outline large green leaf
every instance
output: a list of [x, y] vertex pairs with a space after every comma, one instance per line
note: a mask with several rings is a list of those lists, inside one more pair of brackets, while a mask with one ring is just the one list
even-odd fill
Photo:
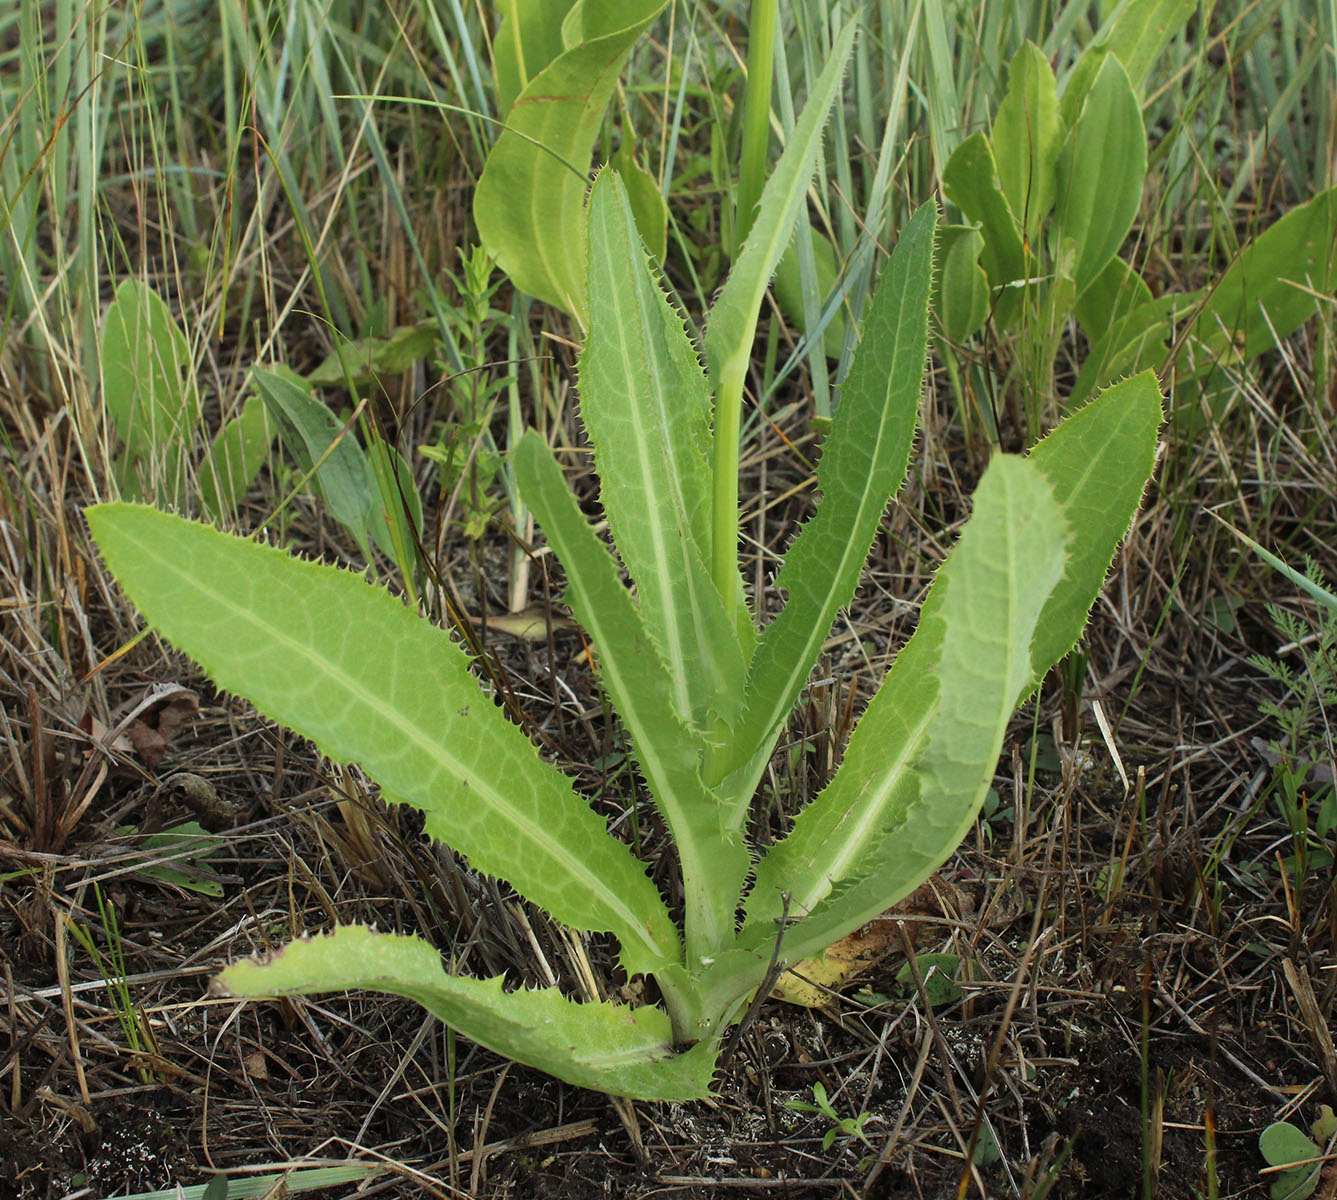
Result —
[[675, 706], [682, 717], [705, 729], [714, 714], [731, 724], [741, 707], [744, 658], [733, 624], [708, 571], [710, 475], [707, 457], [710, 434], [710, 400], [706, 381], [679, 314], [663, 293], [639, 237], [625, 190], [615, 172], [603, 171], [593, 186], [589, 209], [589, 333], [579, 364], [581, 415], [594, 446], [603, 506], [619, 553], [635, 581], [645, 627], [663, 655]]
[[[968, 797], [968, 818], [942, 797], [942, 781], [958, 766], [950, 761], [931, 770], [934, 785], [925, 793], [924, 748], [931, 743], [940, 750], [949, 745], [939, 723], [949, 684], [963, 679], [942, 667], [943, 655], [978, 653], [982, 671], [990, 656], [1007, 655], [1006, 672], [996, 678], [1018, 683], [1006, 704], [1008, 714], [1077, 639], [1118, 543], [1130, 524], [1152, 466], [1162, 412], [1155, 377], [1149, 372], [1108, 390], [1039, 443], [1024, 462], [1028, 473], [1041, 479], [1051, 499], [1030, 497], [1041, 515], [1035, 536], [1050, 527], [1044, 514], [1052, 503], [1069, 538], [1061, 576], [1044, 586], [1043, 606], [1022, 649], [1028, 668], [1021, 673], [1011, 649], [1002, 648], [1000, 607], [965, 608], [965, 631], [953, 627], [963, 619], [953, 596], [953, 563], [982, 510], [978, 492], [973, 519], [927, 598], [918, 627], [857, 727], [836, 778], [796, 820], [794, 830], [762, 860], [748, 907], [757, 951], [773, 936], [781, 889], [793, 893], [792, 915], [824, 905], [821, 920], [795, 934], [804, 955], [820, 950], [909, 891], [932, 869], [933, 855], [950, 853], [937, 842], [959, 821], [973, 819], [975, 800]], [[1018, 545], [1017, 571], [1044, 580], [1048, 544], [1037, 539], [1032, 550]], [[985, 523], [1001, 557], [1014, 546], [994, 514]], [[976, 650], [948, 651], [948, 638], [982, 638]], [[994, 693], [979, 691], [978, 715], [994, 717]], [[1036, 492], [1034, 485], [1008, 482], [1007, 501]], [[999, 642], [991, 650], [979, 628], [982, 622]], [[995, 763], [979, 762], [987, 780]], [[920, 805], [922, 794], [934, 796], [933, 806]], [[787, 958], [798, 954], [787, 934]]]
[[1198, 9], [1198, 0], [1123, 0], [1101, 27], [1096, 37], [1084, 53], [1064, 87], [1062, 102], [1062, 116], [1067, 124], [1072, 124], [1106, 58], [1113, 55], [1123, 64], [1132, 85], [1139, 95], [1152, 67], [1170, 41]]
[[[928, 203], [906, 224], [871, 303], [861, 341], [844, 384], [831, 432], [823, 448], [817, 479], [823, 495], [815, 516], [801, 529], [787, 553], [775, 584], [789, 595], [785, 607], [762, 634], [749, 667], [746, 712], [723, 768], [739, 769], [759, 751], [767, 758], [781, 724], [785, 721], [811, 671], [838, 609], [851, 600], [885, 507], [903, 480], [915, 432], [923, 384], [936, 212]], [[741, 805], [749, 802], [762, 763], [756, 763], [736, 791]]]
[[683, 1054], [674, 1055], [668, 1016], [659, 1008], [570, 1001], [553, 988], [505, 990], [501, 976], [485, 980], [451, 975], [443, 969], [439, 952], [420, 938], [376, 933], [364, 926], [348, 925], [326, 935], [292, 942], [265, 962], [241, 961], [225, 969], [217, 979], [216, 989], [253, 999], [282, 994], [314, 994], [337, 991], [374, 990], [413, 1000], [474, 1042], [578, 1086], [640, 1099], [679, 1100], [708, 1096], [714, 1066], [715, 1046], [705, 1042]]
[[707, 748], [703, 736], [687, 724], [674, 704], [675, 683], [629, 592], [619, 579], [615, 562], [582, 515], [548, 446], [536, 432], [528, 431], [517, 448], [513, 464], [522, 494], [561, 560], [569, 581], [568, 603], [596, 645], [601, 677], [630, 736], [646, 782], [673, 836], [685, 882], [685, 922], [689, 947], [708, 944], [733, 928], [734, 912], [751, 860], [739, 834], [724, 832], [719, 802], [701, 781], [700, 764]]
[[821, 950], [913, 889], [948, 857], [974, 819], [996, 766], [1008, 721], [1031, 674], [1030, 643], [1048, 596], [1062, 575], [1069, 533], [1047, 477], [1031, 461], [998, 455], [975, 490], [972, 514], [956, 547], [939, 572], [912, 641], [902, 653], [852, 735], [842, 766], [829, 786], [797, 820], [793, 831], [760, 862], [748, 910], [753, 936], [771, 942], [783, 892], [791, 893], [790, 917], [805, 918], [786, 932], [784, 953], [791, 961]]
[[961, 209], [964, 215], [980, 226], [984, 241], [980, 259], [993, 285], [998, 288], [1025, 276], [1025, 257], [1018, 223], [998, 183], [997, 166], [987, 136], [977, 133], [959, 143], [943, 171], [943, 185], [946, 196]]
[[[507, 126], [490, 152], [474, 196], [474, 213], [482, 242], [520, 290], [584, 319], [586, 311], [584, 230], [585, 174], [593, 146], [621, 70], [635, 42], [664, 7], [668, 0], [621, 0], [613, 4], [582, 0], [569, 11], [564, 24], [567, 49], [531, 79], [507, 114]], [[578, 42], [569, 40], [574, 30], [582, 35]]]
[[279, 430], [286, 449], [312, 476], [313, 486], [332, 515], [349, 530], [366, 554], [376, 485], [369, 461], [353, 433], [285, 369], [274, 370], [253, 366], [250, 377]]
[[269, 455], [274, 435], [262, 396], [253, 393], [245, 400], [240, 414], [228, 421], [219, 432], [201, 464], [199, 474], [199, 493], [202, 506], [207, 513], [216, 518], [235, 511], [245, 490], [254, 479]]
[[[129, 495], [146, 494], [134, 469], [142, 463], [148, 479], [167, 479], [171, 495], [180, 490], [182, 457], [188, 449], [200, 419], [199, 398], [190, 373], [191, 361], [188, 343], [165, 302], [143, 282], [129, 278], [119, 285], [105, 318], [100, 343], [100, 359], [103, 402], [122, 443], [117, 474], [122, 491]], [[154, 465], [149, 461], [158, 455], [168, 461]]]
[[1009, 67], [1009, 86], [994, 120], [991, 141], [1001, 187], [1029, 242], [1034, 244], [1055, 197], [1055, 168], [1065, 131], [1059, 116], [1055, 80], [1047, 59], [1035, 43], [1025, 42]]
[[1337, 188], [1332, 188], [1286, 214], [1245, 246], [1214, 288], [1209, 289], [1204, 302], [1186, 337], [1186, 352], [1177, 365], [1180, 378], [1200, 375], [1224, 361], [1248, 360], [1273, 347], [1317, 311], [1318, 299], [1337, 290]]
[[389, 593], [344, 570], [297, 560], [279, 551], [159, 512], [134, 505], [100, 505], [86, 510], [99, 549], [130, 598], [164, 638], [196, 659], [218, 685], [250, 700], [260, 711], [309, 738], [332, 759], [359, 762], [393, 800], [412, 804], [426, 815], [426, 832], [467, 855], [475, 869], [503, 878], [558, 919], [581, 929], [611, 931], [620, 938], [628, 972], [649, 971], [680, 956], [676, 931], [642, 865], [606, 831], [602, 821], [482, 691], [460, 647]]
[[563, 22], [576, 0], [499, 0], [498, 8], [503, 16], [492, 43], [497, 111], [504, 118], [531, 80], [566, 49], [562, 36]]
[[1119, 58], [1110, 55], [1099, 70], [1084, 106], [1069, 132], [1067, 142], [1058, 163], [1058, 198], [1054, 224], [1063, 243], [1076, 246], [1076, 263], [1073, 275], [1079, 297], [1099, 276], [1120, 248], [1140, 207], [1147, 166], [1146, 137], [1139, 105]]
[[1161, 395], [1155, 374], [1149, 370], [1105, 390], [1096, 400], [1067, 418], [1032, 449], [1027, 459], [1046, 472], [1061, 506], [1064, 518], [1074, 535], [1063, 577], [1050, 596], [1032, 646], [1033, 671], [1029, 687], [1038, 685], [1049, 668], [1072, 649], [1082, 630], [1116, 550], [1132, 523], [1154, 464], [1159, 426], [1163, 419]]

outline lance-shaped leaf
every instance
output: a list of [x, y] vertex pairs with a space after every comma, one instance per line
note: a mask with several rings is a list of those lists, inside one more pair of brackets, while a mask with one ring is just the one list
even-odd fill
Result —
[[1117, 57], [1124, 66], [1131, 83], [1139, 95], [1149, 72], [1166, 47], [1197, 9], [1197, 0], [1124, 0], [1106, 20], [1074, 69], [1064, 88], [1061, 114], [1068, 125], [1073, 123], [1105, 59], [1109, 56]]
[[291, 372], [254, 367], [250, 376], [280, 432], [286, 448], [313, 476], [313, 484], [332, 515], [349, 530], [366, 554], [375, 485], [370, 464], [355, 436], [324, 404], [313, 398], [305, 387], [288, 376]]
[[1032, 42], [1025, 42], [1009, 66], [1009, 87], [995, 118], [991, 140], [1002, 190], [1031, 243], [1035, 241], [1042, 222], [1052, 206], [1055, 193], [1055, 165], [1066, 133], [1059, 116], [1055, 79], [1044, 53]]
[[1063, 509], [1064, 518], [1074, 534], [1063, 577], [1052, 592], [1032, 645], [1032, 674], [1029, 687], [1038, 686], [1047, 671], [1075, 646], [1117, 547], [1129, 529], [1154, 465], [1158, 431], [1163, 418], [1160, 390], [1154, 372], [1148, 370], [1105, 390], [1098, 399], [1069, 417], [1031, 450], [1028, 459], [1046, 473]]
[[630, 736], [644, 777], [674, 839], [684, 877], [685, 921], [689, 946], [708, 945], [733, 928], [734, 913], [751, 860], [739, 834], [723, 831], [719, 802], [701, 782], [700, 763], [707, 749], [702, 735], [686, 724], [673, 703], [674, 682], [630, 595], [619, 578], [614, 560], [581, 514], [551, 451], [538, 433], [528, 431], [517, 448], [513, 464], [521, 492], [563, 564], [570, 584], [566, 599], [597, 648], [601, 677]]
[[836, 38], [828, 60], [812, 89], [782, 155], [765, 186], [754, 224], [709, 315], [705, 343], [711, 381], [718, 389], [725, 378], [744, 371], [753, 346], [757, 321], [765, 291], [794, 233], [795, 224], [814, 171], [821, 140], [853, 43], [857, 22], [851, 18]]
[[497, 110], [504, 117], [524, 89], [537, 74], [565, 50], [562, 34], [563, 22], [576, 0], [500, 0], [498, 7], [502, 17], [492, 44]]
[[1111, 55], [1100, 68], [1080, 115], [1072, 127], [1058, 166], [1058, 198], [1055, 223], [1060, 238], [1075, 243], [1077, 256], [1073, 276], [1079, 296], [1097, 279], [1122, 245], [1140, 206], [1146, 171], [1146, 136], [1139, 106], [1122, 64]]
[[985, 243], [980, 258], [992, 284], [999, 287], [1025, 277], [1024, 252], [1018, 223], [999, 185], [994, 154], [987, 137], [982, 133], [976, 133], [959, 144], [949, 159], [943, 173], [944, 194], [971, 220], [980, 225]]
[[610, 835], [599, 818], [481, 689], [458, 645], [387, 592], [347, 571], [290, 558], [282, 552], [144, 507], [101, 504], [86, 511], [99, 549], [129, 597], [163, 636], [199, 662], [218, 685], [250, 700], [258, 710], [309, 738], [331, 759], [359, 762], [393, 800], [412, 804], [426, 815], [426, 832], [467, 855], [475, 869], [498, 876], [563, 922], [581, 929], [614, 932], [620, 939], [628, 972], [644, 972], [680, 957], [677, 935], [657, 891], [629, 849]]
[[801, 115], [763, 191], [753, 225], [709, 315], [705, 338], [708, 374], [715, 393], [712, 524], [710, 557], [712, 578], [723, 596], [731, 599], [738, 631], [746, 653], [752, 650], [752, 629], [738, 571], [738, 462], [743, 390], [764, 292], [793, 234], [800, 208], [814, 172], [823, 132], [854, 42], [858, 18], [851, 18], [834, 40], [828, 61], [813, 85]]
[[262, 397], [253, 393], [246, 400], [240, 413], [223, 426], [200, 465], [199, 476], [199, 491], [202, 507], [213, 517], [234, 513], [246, 488], [253, 481], [269, 455], [273, 440], [273, 429]]
[[[758, 950], [774, 941], [782, 890], [792, 893], [791, 915], [811, 912], [810, 922], [786, 934], [785, 953], [790, 959], [819, 951], [915, 888], [954, 847], [940, 845], [947, 832], [974, 818], [973, 792], [962, 809], [937, 789], [958, 766], [949, 760], [941, 768], [922, 758], [930, 742], [939, 752], [950, 745], [940, 733], [943, 707], [958, 704], [946, 689], [968, 677], [953, 673], [952, 663], [977, 652], [984, 670], [989, 655], [1006, 655], [992, 666], [998, 680], [1017, 684], [1006, 702], [1007, 715], [1077, 639], [1119, 541], [1127, 530], [1150, 472], [1162, 413], [1155, 378], [1150, 372], [1109, 390], [1041, 442], [1022, 465], [1005, 460], [1003, 481], [977, 493], [974, 515], [925, 602], [920, 623], [854, 732], [837, 777], [796, 820], [793, 831], [762, 860], [749, 902], [750, 939]], [[998, 600], [967, 616], [960, 632], [962, 593], [953, 594], [957, 557], [985, 527], [1016, 559], [1013, 567], [1023, 578], [1002, 594], [1016, 609], [1000, 608]], [[1047, 580], [1051, 506], [1068, 541], [1060, 576], [1043, 584], [1042, 607], [1020, 650], [1028, 665], [1018, 675], [1016, 648], [1001, 644], [1002, 633], [1016, 624], [1033, 598], [1016, 588]], [[998, 523], [997, 506], [1031, 503], [1038, 515], [1020, 544]], [[994, 646], [981, 634], [976, 649], [948, 649], [948, 638], [968, 637], [981, 620], [994, 622]], [[994, 693], [982, 691], [969, 700], [983, 715], [996, 716]], [[971, 567], [971, 588], [997, 587]], [[977, 763], [986, 784], [997, 760]], [[979, 562], [991, 561], [986, 547]]]
[[1279, 339], [1290, 335], [1317, 310], [1318, 297], [1329, 296], [1337, 287], [1337, 188], [1330, 189], [1286, 214], [1245, 246], [1214, 288], [1208, 290], [1205, 301], [1188, 333], [1186, 354], [1179, 362], [1179, 378], [1202, 375], [1222, 361], [1246, 360], [1274, 347]]
[[482, 243], [522, 291], [585, 319], [584, 207], [590, 153], [620, 72], [637, 39], [665, 6], [667, 0], [622, 0], [594, 5], [587, 16], [581, 16], [590, 0], [583, 0], [567, 14], [563, 30], [581, 34], [577, 42], [566, 36], [567, 49], [531, 79], [507, 114], [507, 125], [490, 153], [475, 192], [473, 209]]
[[1068, 533], [1046, 476], [1030, 462], [1001, 455], [992, 462], [975, 493], [972, 514], [955, 549], [938, 574], [912, 642], [895, 665], [853, 734], [841, 767], [830, 785], [799, 819], [793, 832], [760, 862], [749, 917], [775, 917], [778, 892], [791, 891], [790, 915], [805, 919], [787, 932], [784, 949], [787, 959], [819, 951], [841, 935], [840, 928], [865, 921], [917, 886], [952, 853], [975, 815], [995, 768], [1006, 728], [1020, 692], [1031, 677], [1030, 642], [1045, 602], [1062, 573]]
[[681, 717], [703, 728], [713, 713], [731, 724], [741, 707], [744, 660], [734, 625], [708, 571], [710, 475], [707, 459], [710, 431], [710, 401], [706, 381], [682, 319], [658, 283], [636, 228], [626, 192], [615, 172], [602, 171], [593, 186], [589, 209], [589, 334], [579, 364], [581, 414], [593, 443], [603, 506], [619, 553], [636, 583], [644, 625], [664, 656], [674, 703]]
[[[759, 749], [764, 760], [810, 673], [838, 610], [852, 598], [886, 504], [903, 480], [916, 427], [923, 382], [936, 215], [933, 204], [924, 205], [904, 228], [868, 311], [862, 338], [841, 393], [841, 401], [817, 471], [822, 498], [815, 516], [798, 532], [775, 583], [788, 593], [787, 605], [761, 635], [749, 667], [746, 712], [736, 734], [726, 771], [741, 767]], [[750, 800], [761, 762], [737, 790], [743, 804]]]
[[485, 980], [451, 975], [443, 967], [439, 953], [421, 938], [377, 933], [363, 925], [341, 926], [328, 935], [294, 941], [265, 962], [241, 961], [225, 969], [215, 981], [215, 990], [249, 998], [371, 989], [411, 999], [472, 1041], [580, 1087], [641, 1099], [676, 1100], [702, 1098], [709, 1093], [716, 1047], [706, 1042], [683, 1054], [674, 1054], [668, 1016], [658, 1008], [569, 1001], [554, 988], [505, 992], [501, 976]]

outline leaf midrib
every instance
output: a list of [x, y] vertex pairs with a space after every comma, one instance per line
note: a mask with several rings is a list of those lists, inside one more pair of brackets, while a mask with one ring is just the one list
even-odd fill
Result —
[[[517, 833], [567, 868], [572, 878], [586, 880], [591, 892], [600, 897], [611, 911], [621, 916], [645, 947], [666, 960], [673, 957], [652, 941], [644, 920], [627, 906], [620, 896], [559, 843], [554, 843], [545, 830], [514, 809], [486, 779], [467, 770], [460, 761], [447, 753], [442, 742], [405, 715], [402, 708], [389, 701], [305, 644], [267, 623], [179, 567], [174, 560], [154, 551], [152, 545], [136, 540], [139, 552], [191, 588], [204, 594], [265, 638], [286, 645], [327, 679], [332, 678], [348, 693], [359, 698], [358, 702], [372, 709], [409, 737], [411, 743], [444, 768], [447, 774], [466, 780], [473, 793], [490, 799], [490, 807], [510, 823]], [[555, 776], [566, 781], [553, 767]]]

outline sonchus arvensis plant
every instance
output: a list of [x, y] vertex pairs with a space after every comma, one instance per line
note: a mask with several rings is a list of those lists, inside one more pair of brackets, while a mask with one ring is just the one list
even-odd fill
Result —
[[703, 363], [639, 238], [624, 186], [610, 169], [596, 177], [587, 205], [587, 338], [579, 365], [580, 398], [617, 559], [582, 514], [545, 439], [530, 431], [513, 455], [523, 494], [567, 572], [569, 604], [596, 647], [600, 674], [675, 845], [684, 903], [680, 927], [641, 862], [493, 702], [457, 642], [386, 591], [353, 575], [145, 507], [110, 503], [87, 511], [101, 553], [129, 596], [164, 638], [197, 659], [214, 680], [342, 761], [358, 761], [391, 799], [421, 810], [427, 831], [571, 928], [614, 936], [625, 973], [652, 978], [656, 1005], [575, 1002], [554, 988], [507, 990], [503, 980], [452, 976], [426, 940], [350, 926], [223, 971], [220, 986], [241, 997], [372, 989], [413, 999], [470, 1039], [577, 1085], [648, 1100], [707, 1095], [722, 1039], [778, 961], [794, 963], [817, 954], [906, 895], [948, 858], [974, 820], [996, 765], [1010, 714], [1076, 640], [1151, 471], [1162, 407], [1150, 372], [1109, 388], [1023, 457], [997, 454], [982, 477], [956, 544], [938, 571], [915, 630], [853, 732], [838, 772], [774, 846], [749, 844], [748, 815], [758, 784], [839, 609], [850, 601], [883, 512], [907, 470], [923, 380], [937, 213], [926, 205], [904, 226], [882, 275], [817, 469], [822, 501], [790, 545], [776, 583], [787, 603], [760, 629], [738, 565], [738, 466], [742, 389], [764, 291], [794, 227], [854, 32], [845, 29], [768, 184], [749, 237], [707, 320]]

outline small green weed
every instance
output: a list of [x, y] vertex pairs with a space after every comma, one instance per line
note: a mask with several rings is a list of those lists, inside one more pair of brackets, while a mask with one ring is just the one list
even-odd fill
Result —
[[854, 1117], [842, 1116], [837, 1112], [828, 1096], [825, 1086], [819, 1081], [812, 1086], [813, 1103], [795, 1100], [786, 1101], [784, 1105], [792, 1111], [820, 1115], [826, 1118], [830, 1125], [823, 1137], [822, 1144], [823, 1150], [829, 1150], [839, 1138], [859, 1141], [870, 1150], [875, 1149], [865, 1133], [865, 1125], [872, 1114], [865, 1111]]
[[1285, 1121], [1277, 1121], [1267, 1127], [1259, 1137], [1259, 1149], [1271, 1168], [1280, 1168], [1273, 1176], [1270, 1191], [1271, 1200], [1305, 1200], [1316, 1191], [1327, 1155], [1322, 1146], [1330, 1146], [1337, 1135], [1337, 1117], [1330, 1106], [1325, 1105], [1320, 1107], [1320, 1115], [1312, 1124], [1308, 1135], [1295, 1125]]

